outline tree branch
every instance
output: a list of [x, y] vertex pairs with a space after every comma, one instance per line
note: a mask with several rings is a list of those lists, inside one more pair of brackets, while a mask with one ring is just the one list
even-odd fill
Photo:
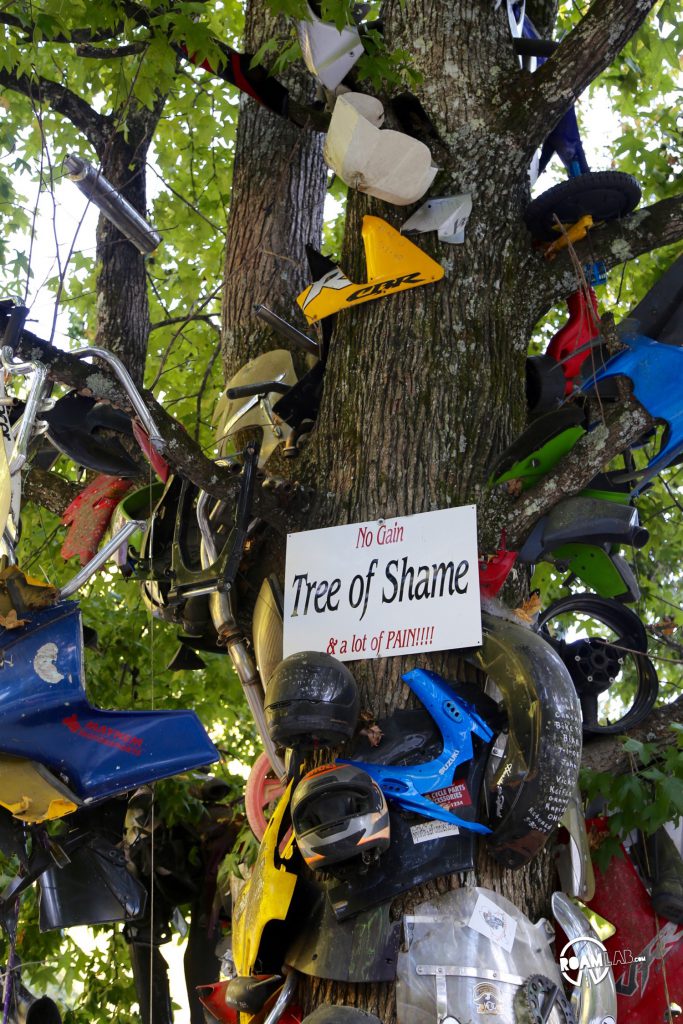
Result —
[[[628, 217], [591, 230], [582, 242], [574, 243], [573, 249], [581, 264], [602, 260], [608, 270], [638, 256], [683, 239], [683, 193], [640, 209]], [[539, 264], [544, 273], [538, 275], [535, 295], [539, 301], [539, 318], [559, 300], [577, 289], [576, 274], [569, 251], [564, 249], [552, 263]]]
[[21, 93], [36, 102], [46, 102], [56, 112], [67, 118], [86, 136], [100, 157], [105, 147], [106, 141], [106, 133], [110, 123], [109, 118], [99, 114], [91, 106], [70, 90], [59, 84], [39, 76], [30, 77], [0, 69], [0, 88], [6, 88]]
[[[60, 44], [96, 43], [108, 41], [120, 35], [124, 28], [123, 23], [119, 23], [111, 29], [103, 30], [94, 33], [87, 29], [75, 29], [69, 35], [59, 34], [45, 38], [41, 41]], [[32, 42], [35, 26], [13, 15], [3, 12], [0, 16], [0, 24], [19, 29], [25, 33], [25, 42]]]
[[647, 17], [658, 0], [594, 0], [589, 10], [573, 31], [562, 40], [554, 54], [530, 77], [525, 77], [524, 118], [529, 153], [534, 151], [586, 87], [610, 65]]
[[97, 46], [87, 43], [76, 45], [75, 52], [78, 57], [105, 60], [118, 59], [141, 53], [149, 44], [145, 41], [140, 41], [109, 48]]
[[[615, 775], [630, 770], [630, 761], [628, 753], [624, 751], [621, 742], [622, 736], [607, 736], [592, 739], [583, 744], [582, 767], [595, 771], [607, 771]], [[683, 718], [683, 695], [675, 701], [656, 709], [641, 726], [628, 730], [628, 737], [643, 742], [654, 742], [659, 749], [676, 742], [670, 727], [672, 722], [679, 721]]]
[[[215, 498], [229, 501], [236, 493], [239, 482], [229, 468], [217, 465], [205, 456], [201, 449], [181, 424], [170, 416], [148, 391], [142, 390], [140, 394], [166, 444], [164, 456], [173, 469]], [[16, 354], [27, 361], [39, 361], [47, 368], [49, 378], [87, 395], [91, 395], [133, 414], [128, 397], [113, 372], [106, 366], [88, 364], [73, 354], [59, 349], [25, 330]], [[261, 485], [254, 495], [253, 514], [283, 534], [300, 530], [314, 497], [313, 490], [295, 482], [260, 475]]]
[[512, 502], [505, 521], [509, 549], [518, 549], [527, 537], [534, 524], [563, 498], [578, 494], [609, 461], [634, 443], [641, 435], [654, 426], [655, 422], [649, 414], [635, 399], [631, 399], [627, 407], [622, 407], [604, 423], [582, 437], [559, 463], [553, 472], [547, 475], [535, 486]]
[[62, 516], [66, 508], [78, 495], [82, 489], [81, 486], [65, 479], [57, 473], [44, 470], [37, 466], [33, 466], [25, 479], [23, 489], [23, 498], [28, 501], [40, 505], [56, 515]]

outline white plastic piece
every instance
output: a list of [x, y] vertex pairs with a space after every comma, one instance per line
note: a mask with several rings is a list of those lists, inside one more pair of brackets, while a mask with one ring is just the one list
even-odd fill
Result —
[[363, 53], [363, 48], [357, 28], [348, 25], [340, 31], [334, 25], [324, 22], [315, 15], [309, 6], [309, 19], [297, 22], [297, 32], [304, 62], [310, 73], [327, 89], [334, 90], [348, 73]]
[[472, 209], [472, 201], [471, 194], [467, 193], [449, 197], [437, 198], [427, 200], [401, 227], [401, 232], [422, 232], [437, 231], [439, 240], [443, 242], [454, 244], [462, 244], [465, 240], [465, 228]]
[[395, 205], [409, 205], [422, 197], [433, 181], [438, 169], [432, 162], [428, 147], [404, 133], [391, 130], [378, 130], [383, 118], [382, 104], [377, 99], [356, 93], [347, 93], [338, 97], [334, 108], [324, 149], [324, 158], [329, 167], [350, 187]]

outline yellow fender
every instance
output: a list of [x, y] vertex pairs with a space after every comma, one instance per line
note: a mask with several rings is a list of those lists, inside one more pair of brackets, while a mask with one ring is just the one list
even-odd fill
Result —
[[352, 283], [338, 267], [305, 289], [297, 298], [297, 302], [310, 324], [343, 309], [440, 280], [444, 275], [444, 268], [382, 219], [372, 216], [364, 216], [362, 230], [368, 276], [367, 282], [359, 284]]
[[[240, 976], [249, 976], [253, 971], [258, 957], [264, 930], [271, 921], [285, 921], [293, 897], [298, 876], [288, 869], [278, 850], [283, 822], [291, 800], [292, 786], [291, 780], [268, 823], [251, 877], [242, 890], [233, 909], [232, 926], [233, 955], [235, 966]], [[292, 844], [288, 843], [288, 851], [292, 851]]]
[[15, 818], [28, 823], [33, 823], [60, 818], [76, 810], [81, 804], [81, 800], [44, 766], [34, 761], [5, 754], [0, 754], [0, 805], [8, 809]]

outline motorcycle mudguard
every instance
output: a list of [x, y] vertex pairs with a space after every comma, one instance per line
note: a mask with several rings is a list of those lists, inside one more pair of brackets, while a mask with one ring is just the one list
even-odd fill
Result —
[[628, 318], [637, 321], [639, 333], [664, 344], [683, 345], [683, 255], [679, 257], [660, 278], [633, 310], [629, 313]]
[[337, 763], [350, 763], [366, 771], [378, 784], [387, 798], [404, 810], [411, 811], [428, 818], [440, 820], [484, 835], [490, 831], [488, 827], [453, 813], [427, 796], [455, 784], [461, 773], [458, 768], [474, 758], [473, 736], [488, 744], [492, 741], [494, 734], [472, 705], [463, 699], [436, 673], [416, 668], [401, 677], [407, 683], [438, 725], [443, 739], [442, 751], [435, 759], [409, 766], [397, 766], [347, 759], [338, 759]]
[[585, 902], [593, 898], [595, 891], [595, 880], [580, 791], [577, 787], [561, 820], [561, 826], [567, 831], [568, 843], [558, 844], [556, 863], [562, 891], [573, 897]]
[[585, 432], [585, 414], [578, 405], [565, 405], [536, 419], [502, 454], [497, 460], [492, 471], [491, 481], [498, 484], [517, 479], [521, 481], [523, 490], [530, 488], [556, 464], [568, 452]]
[[83, 650], [80, 609], [75, 602], [61, 602], [55, 606], [31, 614], [30, 623], [18, 629], [0, 631], [0, 708], [5, 726], [0, 737], [0, 752], [36, 761], [68, 780], [69, 788], [81, 799], [98, 800], [135, 788], [142, 784], [215, 762], [219, 756], [194, 711], [104, 711], [93, 707], [86, 698], [83, 676]]
[[[603, 940], [611, 961], [615, 978], [619, 1024], [642, 1024], [666, 1019], [670, 999], [683, 992], [683, 925], [656, 918], [649, 895], [630, 858], [622, 847], [622, 856], [613, 857], [604, 873], [596, 869], [596, 891], [589, 908], [615, 924], [616, 932]], [[592, 834], [598, 837], [608, 830], [607, 822], [602, 819], [594, 819], [587, 822]], [[666, 964], [666, 977], [662, 969]]]
[[62, 523], [68, 527], [67, 535], [62, 545], [60, 553], [65, 560], [74, 557], [78, 557], [81, 565], [85, 565], [97, 552], [100, 542], [105, 534], [116, 507], [131, 486], [130, 481], [123, 478], [107, 476], [100, 474], [68, 505], [62, 516]]
[[396, 976], [396, 967], [400, 941], [401, 923], [390, 919], [390, 904], [387, 902], [358, 914], [348, 921], [340, 922], [336, 918], [324, 889], [318, 895], [293, 942], [288, 947], [285, 958], [287, 965], [309, 976], [350, 983], [393, 981]]
[[[611, 966], [607, 965], [606, 972], [600, 981], [595, 981], [585, 969], [581, 971], [581, 986], [574, 986], [571, 998], [571, 1006], [579, 1024], [617, 1020], [617, 1000], [614, 975]], [[568, 940], [572, 942], [571, 955], [579, 958], [579, 962], [592, 962], [592, 957], [596, 951], [596, 947], [593, 943], [586, 941], [587, 933], [590, 938], [592, 929], [587, 928], [587, 919], [563, 892], [555, 892], [550, 900], [554, 917]]]
[[582, 749], [581, 707], [570, 675], [559, 655], [542, 637], [521, 625], [484, 613], [482, 618], [484, 638], [482, 648], [469, 659], [487, 674], [500, 692], [508, 718], [507, 743], [499, 736], [487, 769], [486, 791], [489, 824], [494, 832], [487, 839], [490, 852], [501, 864], [512, 868], [522, 866], [538, 853], [565, 812], [577, 785]]
[[257, 597], [252, 618], [252, 637], [256, 663], [263, 686], [265, 687], [274, 669], [283, 659], [283, 595], [276, 576], [272, 575], [263, 580]]
[[282, 396], [280, 391], [264, 391], [263, 395], [258, 394], [237, 398], [228, 398], [227, 391], [232, 388], [263, 384], [265, 388], [270, 381], [291, 387], [297, 383], [297, 376], [290, 351], [277, 349], [263, 354], [249, 361], [231, 378], [216, 404], [212, 419], [220, 454], [224, 458], [232, 448], [230, 441], [235, 432], [251, 428], [259, 428], [264, 432], [259, 458], [259, 467], [263, 466], [279, 444], [286, 442], [291, 432], [291, 428], [275, 421], [273, 417], [273, 405]]
[[633, 571], [623, 556], [596, 545], [582, 544], [566, 544], [553, 550], [550, 557], [558, 566], [603, 598], [629, 602], [637, 601], [640, 596], [640, 590]]
[[147, 890], [127, 869], [124, 853], [102, 837], [94, 836], [89, 842], [72, 853], [69, 862], [62, 867], [50, 866], [38, 879], [39, 892], [40, 930], [45, 931], [81, 925], [92, 925], [136, 919], [144, 913], [147, 897]]
[[[440, 876], [471, 870], [474, 866], [475, 846], [475, 834], [437, 821], [421, 822], [410, 822], [399, 811], [390, 811], [391, 844], [376, 863], [369, 866], [366, 872], [357, 871], [339, 884], [332, 885], [328, 894], [336, 919], [343, 922], [362, 913], [372, 907], [386, 902], [416, 886]], [[482, 762], [481, 776], [485, 767]]]
[[649, 532], [640, 526], [637, 509], [631, 506], [579, 495], [561, 500], [550, 512], [537, 522], [521, 547], [519, 553], [520, 560], [533, 563], [549, 556], [561, 545], [571, 544], [603, 545], [607, 542], [641, 548], [649, 538]]
[[422, 197], [432, 183], [438, 170], [432, 163], [430, 151], [424, 143], [402, 132], [379, 128], [384, 119], [384, 110], [380, 101], [363, 93], [348, 92], [337, 96], [325, 142], [323, 153], [326, 164], [350, 187], [395, 205], [402, 206], [410, 205]]
[[291, 780], [270, 819], [251, 875], [234, 905], [232, 918], [233, 956], [236, 969], [241, 976], [248, 976], [256, 971], [277, 973], [280, 969], [291, 929], [287, 932], [285, 925], [290, 913], [299, 877], [292, 869], [291, 858], [286, 862], [279, 852], [279, 846], [290, 823], [289, 812], [293, 785]]
[[683, 367], [683, 349], [677, 345], [663, 344], [644, 336], [624, 331], [620, 333], [620, 341], [628, 348], [611, 357], [605, 366], [583, 384], [584, 390], [604, 380], [618, 376], [627, 376], [632, 382], [634, 396], [654, 419], [663, 420], [667, 426], [659, 452], [650, 461], [644, 475], [640, 476], [632, 492], [637, 495], [648, 482], [683, 452], [683, 405], [678, 384]]
[[362, 303], [440, 280], [444, 275], [444, 268], [383, 220], [373, 216], [364, 216], [362, 234], [365, 251], [368, 281], [360, 284], [352, 283], [337, 266], [301, 292], [296, 300], [310, 324], [339, 311]]
[[70, 392], [56, 402], [53, 408], [40, 416], [48, 423], [47, 437], [56, 448], [79, 465], [105, 475], [124, 477], [137, 477], [140, 472], [139, 467], [117, 438], [100, 434], [102, 430], [115, 432], [127, 437], [132, 437], [132, 427], [130, 417], [110, 406], [74, 392]]

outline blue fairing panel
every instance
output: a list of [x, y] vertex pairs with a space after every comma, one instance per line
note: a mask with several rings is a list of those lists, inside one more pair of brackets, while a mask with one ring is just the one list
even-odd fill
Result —
[[89, 704], [85, 692], [81, 616], [77, 602], [63, 602], [51, 608], [30, 614], [27, 625], [19, 629], [0, 631], [0, 751], [39, 762], [65, 777], [70, 788], [84, 800], [105, 798], [156, 780], [215, 762], [219, 756], [194, 711], [102, 711]]

